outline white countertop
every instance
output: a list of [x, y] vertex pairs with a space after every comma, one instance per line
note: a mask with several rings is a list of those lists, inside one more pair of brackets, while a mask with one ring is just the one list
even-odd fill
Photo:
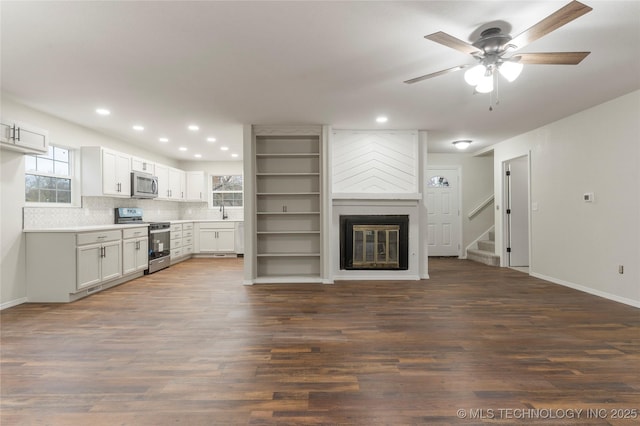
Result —
[[23, 229], [23, 232], [27, 233], [42, 232], [83, 232], [98, 231], [117, 230], [129, 228], [146, 227], [150, 225], [147, 223], [141, 223], [137, 224], [121, 224], [99, 225], [76, 226], [72, 227], [45, 228], [35, 229]]
[[[115, 230], [139, 227], [148, 227], [150, 223], [140, 223], [138, 224], [120, 224], [98, 225], [76, 226], [63, 227], [45, 228], [39, 228], [23, 229], [23, 232], [27, 233], [42, 232], [83, 232], [100, 231]], [[172, 220], [166, 221], [173, 224], [188, 223], [235, 222], [243, 222], [243, 220], [233, 220], [229, 219], [225, 220], [215, 219], [203, 220], [197, 219], [195, 220]]]

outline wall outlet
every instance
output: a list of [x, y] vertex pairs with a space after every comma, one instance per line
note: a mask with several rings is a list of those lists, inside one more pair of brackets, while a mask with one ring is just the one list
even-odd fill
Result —
[[620, 274], [624, 274], [624, 267], [623, 265], [619, 265], [618, 268], [618, 273]]

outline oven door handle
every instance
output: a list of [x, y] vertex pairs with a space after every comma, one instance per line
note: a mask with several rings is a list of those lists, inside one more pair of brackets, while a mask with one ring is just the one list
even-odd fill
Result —
[[170, 231], [170, 229], [162, 229], [158, 230], [150, 230], [149, 232], [150, 234], [165, 233], [169, 233]]

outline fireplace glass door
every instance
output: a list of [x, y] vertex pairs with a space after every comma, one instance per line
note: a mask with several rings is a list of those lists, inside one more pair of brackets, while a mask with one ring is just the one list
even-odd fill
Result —
[[353, 267], [364, 269], [389, 268], [399, 268], [399, 235], [400, 227], [397, 225], [353, 225]]

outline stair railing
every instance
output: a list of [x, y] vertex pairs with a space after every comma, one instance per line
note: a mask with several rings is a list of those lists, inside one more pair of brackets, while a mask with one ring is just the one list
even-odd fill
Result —
[[478, 205], [478, 206], [468, 213], [468, 218], [471, 219], [481, 212], [483, 210], [488, 206], [494, 202], [494, 194], [492, 194]]

